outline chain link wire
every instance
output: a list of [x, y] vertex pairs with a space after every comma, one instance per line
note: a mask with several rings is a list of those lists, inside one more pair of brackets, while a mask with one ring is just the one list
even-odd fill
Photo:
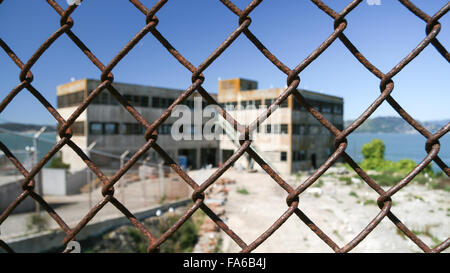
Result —
[[[450, 55], [437, 38], [441, 25], [438, 20], [450, 10], [450, 1], [446, 4], [433, 16], [428, 15], [408, 0], [398, 0], [402, 5], [426, 23], [426, 36], [412, 51], [387, 73], [383, 73], [364, 56], [345, 35], [344, 31], [347, 26], [346, 16], [356, 8], [363, 0], [353, 0], [338, 13], [319, 0], [310, 0], [333, 20], [334, 30], [313, 52], [295, 67], [291, 69], [276, 57], [249, 29], [251, 22], [250, 14], [263, 0], [254, 0], [241, 11], [231, 0], [219, 0], [238, 18], [238, 27], [197, 67], [190, 63], [157, 29], [159, 21], [156, 14], [169, 0], [159, 0], [150, 10], [138, 0], [129, 0], [142, 14], [146, 24], [118, 53], [108, 64], [104, 65], [72, 30], [74, 22], [70, 15], [76, 11], [82, 1], [78, 1], [64, 9], [54, 0], [46, 1], [60, 16], [60, 26], [37, 50], [25, 64], [0, 37], [0, 46], [20, 69], [19, 84], [9, 92], [0, 105], [0, 114], [20, 92], [27, 90], [45, 107], [58, 123], [60, 140], [42, 158], [31, 170], [27, 171], [6, 145], [0, 142], [0, 148], [17, 169], [24, 177], [22, 184], [22, 193], [0, 214], [0, 225], [22, 201], [30, 196], [40, 204], [66, 234], [61, 245], [66, 246], [95, 216], [108, 203], [112, 203], [148, 240], [147, 252], [158, 252], [160, 245], [175, 232], [200, 208], [204, 213], [246, 253], [255, 249], [276, 231], [289, 218], [295, 215], [335, 252], [348, 252], [360, 243], [386, 217], [424, 252], [441, 252], [450, 246], [450, 238], [431, 248], [412, 232], [391, 210], [393, 196], [404, 187], [433, 160], [449, 177], [450, 169], [440, 158], [438, 154], [440, 147], [439, 139], [450, 131], [450, 122], [433, 134], [418, 123], [392, 96], [394, 88], [394, 76], [431, 44], [449, 63]], [[175, 106], [179, 105], [196, 91], [209, 103], [217, 106], [219, 114], [225, 118], [242, 137], [240, 148], [201, 185], [197, 184], [168, 154], [157, 142], [157, 129], [170, 115]], [[310, 176], [296, 188], [292, 187], [269, 166], [251, 147], [250, 133], [269, 117], [289, 96], [293, 96], [307, 111], [335, 136], [334, 144], [335, 150], [329, 158]], [[268, 109], [249, 125], [242, 125], [229, 114], [202, 86], [205, 79], [202, 73], [241, 35], [245, 35], [264, 56], [286, 75], [287, 87]], [[273, 180], [289, 194], [286, 200], [287, 209], [268, 229], [249, 245], [204, 203], [205, 191], [245, 153], [254, 159]], [[301, 72], [338, 39], [367, 70], [380, 79], [380, 94], [364, 112], [345, 129], [339, 130], [306, 100], [297, 89], [299, 85]], [[427, 155], [413, 170], [387, 191], [383, 190], [346, 152], [347, 144], [347, 136], [357, 128], [386, 100], [397, 113], [426, 139], [425, 148]], [[340, 158], [347, 162], [362, 179], [379, 195], [377, 202], [380, 211], [358, 235], [344, 246], [339, 246], [309, 218], [299, 207], [299, 196], [312, 185]], [[134, 47], [143, 37], [152, 34], [168, 52], [192, 73], [192, 84], [153, 122], [146, 120], [121, 94], [114, 86], [113, 69]], [[119, 180], [149, 148], [155, 150], [170, 166], [193, 190], [192, 198], [193, 203], [175, 223], [175, 224], [157, 239], [114, 195], [114, 186]], [[145, 144], [111, 177], [107, 177], [72, 140], [71, 126], [92, 101], [102, 92], [109, 92], [145, 129]], [[33, 76], [31, 69], [47, 49], [63, 35], [67, 35], [73, 42], [100, 71], [101, 82], [65, 121], [59, 113], [33, 85]], [[102, 200], [95, 204], [76, 226], [71, 228], [64, 221], [42, 197], [34, 191], [35, 184], [34, 177], [43, 167], [62, 147], [68, 145], [84, 162], [102, 183]], [[6, 242], [0, 240], [0, 247], [8, 252], [13, 252]], [[70, 248], [63, 251], [70, 252]]]

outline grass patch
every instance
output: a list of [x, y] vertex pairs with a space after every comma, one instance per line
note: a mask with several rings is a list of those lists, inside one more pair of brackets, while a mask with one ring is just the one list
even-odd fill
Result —
[[409, 199], [414, 199], [419, 200], [424, 202], [425, 201], [421, 196], [412, 194], [410, 194], [412, 193], [408, 194]]
[[403, 240], [407, 240], [406, 235], [402, 232], [404, 231], [401, 231], [397, 226], [396, 228], [396, 234], [400, 236]]
[[214, 253], [222, 253], [222, 251], [223, 239], [221, 238], [219, 238], [216, 245], [215, 244]]
[[[198, 233], [201, 226], [197, 224], [201, 221], [196, 221], [195, 218], [200, 216], [194, 216], [194, 219], [189, 219], [173, 234], [160, 246], [160, 253], [190, 253], [193, 249], [198, 240]], [[159, 232], [157, 232], [161, 234], [169, 229], [178, 220], [179, 216], [173, 216], [163, 222], [163, 224], [158, 226]]]
[[26, 220], [26, 225], [29, 231], [30, 230], [37, 230], [37, 232], [40, 232], [48, 229], [49, 225], [49, 221], [47, 217], [45, 217], [45, 215], [40, 213], [38, 214], [34, 213], [30, 215], [29, 215]]
[[335, 234], [339, 239], [343, 241], [344, 239], [339, 233], [337, 230], [333, 230], [333, 234]]
[[359, 197], [356, 192], [352, 191], [349, 193], [349, 195], [354, 197], [357, 198]]
[[377, 205], [377, 202], [374, 200], [365, 200], [363, 204], [364, 205]]
[[320, 179], [312, 185], [314, 186], [312, 187], [322, 187], [324, 185], [324, 181], [321, 179]]
[[412, 231], [416, 236], [423, 235], [428, 237], [432, 240], [434, 244], [433, 248], [439, 244], [441, 243], [439, 239], [433, 235], [431, 234], [430, 230], [432, 226], [430, 225], [426, 225], [423, 231], [413, 230]]
[[237, 191], [237, 193], [245, 195], [248, 195], [249, 193], [247, 189], [243, 187], [242, 188], [238, 188]]
[[346, 185], [350, 185], [352, 184], [351, 177], [339, 177], [338, 179], [341, 181], [345, 182]]
[[402, 176], [396, 174], [390, 171], [387, 171], [380, 174], [370, 176], [375, 182], [381, 186], [393, 186], [397, 183], [402, 179]]
[[436, 177], [438, 178], [434, 178], [429, 184], [430, 188], [434, 189], [438, 189], [450, 192], [450, 178], [446, 177]]

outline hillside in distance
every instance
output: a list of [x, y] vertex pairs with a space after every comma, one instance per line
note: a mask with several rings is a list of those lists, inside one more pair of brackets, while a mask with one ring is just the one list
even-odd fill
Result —
[[[418, 133], [413, 127], [400, 117], [392, 117], [388, 116], [386, 117], [380, 117], [370, 118], [364, 122], [361, 126], [357, 128], [355, 132], [364, 133]], [[419, 123], [431, 132], [434, 133], [446, 124], [450, 122], [450, 119], [444, 119], [446, 120], [423, 121], [419, 121]], [[352, 121], [352, 120], [345, 121], [345, 126], [348, 126]]]
[[30, 132], [37, 131], [44, 126], [48, 127], [47, 128], [45, 132], [55, 132], [56, 130], [56, 126], [52, 125], [47, 125], [29, 124], [15, 123], [11, 122], [8, 122], [4, 123], [0, 123], [0, 133], [2, 128], [4, 131], [25, 132]]

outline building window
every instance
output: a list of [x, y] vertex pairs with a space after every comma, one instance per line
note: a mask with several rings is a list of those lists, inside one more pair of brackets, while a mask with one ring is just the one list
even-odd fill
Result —
[[224, 103], [225, 106], [223, 107], [227, 110], [236, 110], [237, 102], [228, 102]]
[[306, 160], [307, 156], [306, 155], [306, 151], [302, 150], [300, 152], [300, 161], [302, 161]]
[[172, 124], [163, 124], [157, 129], [158, 133], [158, 134], [165, 135], [169, 135], [171, 132]]
[[292, 160], [295, 161], [302, 161], [306, 160], [306, 154], [304, 150], [299, 150], [301, 151], [293, 151], [292, 156]]
[[312, 103], [311, 103], [314, 109], [315, 109], [320, 112], [321, 112], [321, 105], [320, 103], [316, 101], [312, 101]]
[[297, 100], [298, 99], [293, 98], [293, 105], [294, 111], [306, 111], [306, 108], [303, 107]]
[[124, 95], [124, 97], [132, 106], [139, 107], [147, 107], [149, 106], [148, 102], [148, 98], [147, 96], [129, 95]]
[[309, 128], [309, 132], [311, 135], [315, 135], [319, 134], [319, 127], [316, 125], [310, 125]]
[[280, 126], [279, 124], [275, 124], [273, 125], [272, 126], [272, 132], [275, 134], [280, 134]]
[[89, 133], [93, 135], [99, 135], [103, 134], [103, 127], [102, 123], [95, 122], [91, 122], [89, 125]]
[[254, 102], [256, 110], [257, 109], [261, 108], [261, 100], [255, 100]]
[[271, 104], [276, 100], [274, 99], [265, 99], [265, 104], [267, 108], [269, 108]]
[[283, 161], [287, 161], [287, 152], [281, 152], [280, 160]]
[[287, 108], [288, 106], [288, 98], [287, 98], [281, 103], [280, 107], [283, 108]]
[[322, 107], [322, 113], [331, 113], [332, 111], [332, 106], [330, 104], [324, 103]]
[[98, 105], [99, 104], [108, 104], [108, 93], [106, 92], [101, 92], [101, 93], [97, 95], [95, 99]]
[[78, 105], [82, 103], [84, 99], [84, 91], [79, 91], [77, 92], [71, 93], [63, 95], [58, 96], [57, 98], [57, 102], [58, 108], [61, 108], [74, 106]]
[[271, 134], [272, 130], [271, 131], [272, 128], [270, 124], [268, 125], [266, 125], [266, 132], [267, 134]]
[[[114, 97], [106, 90], [104, 90], [99, 94], [92, 100], [92, 104], [101, 105], [118, 105], [118, 101], [116, 101]], [[91, 93], [93, 90], [90, 91], [90, 92]]]
[[146, 96], [142, 96], [140, 100], [140, 106], [143, 107], [148, 107], [149, 105], [149, 98]]
[[139, 135], [144, 133], [145, 132], [144, 128], [141, 124], [137, 123], [125, 123], [124, 126], [124, 134], [129, 135]]
[[113, 135], [118, 134], [118, 124], [116, 123], [103, 123], [104, 127], [103, 130], [105, 135]]
[[292, 134], [295, 135], [300, 135], [300, 125], [294, 124], [292, 126]]
[[186, 100], [182, 103], [187, 106], [191, 109], [195, 108], [194, 107], [194, 101], [192, 100]]
[[125, 95], [124, 95], [123, 97], [128, 101], [128, 103], [136, 107], [148, 107], [148, 97], [146, 96]]
[[71, 127], [73, 136], [84, 136], [85, 134], [85, 122], [83, 121], [76, 121], [78, 122], [74, 122], [74, 123]]
[[157, 108], [161, 107], [159, 106], [160, 104], [160, 98], [158, 97], [153, 97], [152, 100], [152, 107]]
[[344, 128], [343, 124], [337, 124], [336, 127], [338, 130], [342, 131]]
[[307, 135], [309, 132], [308, 127], [305, 125], [301, 125], [300, 131], [302, 135]]
[[342, 105], [334, 105], [333, 109], [333, 113], [336, 114], [342, 114]]
[[166, 98], [159, 98], [159, 103], [160, 101], [159, 106], [159, 108], [168, 108], [166, 107], [168, 104], [168, 99]]
[[256, 109], [257, 107], [255, 106], [255, 102], [254, 100], [251, 100], [247, 101], [248, 106], [247, 104], [248, 109]]
[[168, 99], [167, 102], [167, 104], [165, 108], [167, 108], [175, 102], [175, 99]]
[[[174, 103], [175, 99], [167, 98], [153, 97], [152, 100], [152, 107], [155, 108], [167, 108], [172, 104]], [[189, 100], [187, 100], [184, 104], [191, 108], [193, 108], [193, 101]]]
[[286, 124], [281, 124], [280, 127], [280, 133], [283, 134], [288, 134], [288, 125]]

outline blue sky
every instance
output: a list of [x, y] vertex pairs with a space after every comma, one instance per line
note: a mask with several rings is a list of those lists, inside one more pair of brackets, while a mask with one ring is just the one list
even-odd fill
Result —
[[[291, 68], [297, 65], [319, 45], [333, 30], [333, 20], [308, 0], [265, 0], [252, 13], [251, 31], [280, 59]], [[345, 32], [347, 36], [365, 56], [384, 72], [388, 71], [413, 49], [425, 36], [425, 23], [396, 1], [382, 0], [380, 7], [362, 3], [347, 16], [348, 26]], [[238, 18], [218, 0], [170, 0], [157, 14], [160, 21], [158, 29], [193, 65], [198, 65], [238, 26]], [[363, 67], [350, 53], [338, 39], [329, 49], [301, 73], [300, 88], [341, 96], [345, 99], [344, 119], [355, 119], [379, 94], [379, 80]], [[450, 76], [450, 67], [447, 61], [430, 45], [402, 71], [394, 77], [395, 85], [393, 97], [418, 120], [426, 120], [450, 118], [449, 96]], [[128, 1], [85, 0], [72, 16], [75, 22], [73, 30], [103, 63], [108, 63], [127, 42], [145, 25], [145, 17]], [[52, 33], [58, 29], [60, 16], [44, 1], [6, 0], [0, 5], [0, 36], [18, 55], [25, 62]], [[190, 85], [191, 73], [178, 63], [152, 35], [148, 34], [114, 69], [115, 81], [183, 89]], [[286, 76], [269, 62], [244, 35], [235, 41], [204, 73], [206, 77], [204, 88], [213, 93], [217, 93], [217, 80], [240, 77], [258, 80], [260, 88], [285, 87]], [[56, 86], [68, 82], [73, 78], [100, 78], [100, 72], [68, 37], [62, 35], [31, 69], [35, 77], [33, 84], [56, 107]], [[22, 91], [0, 115], [0, 121], [9, 121], [33, 123], [54, 123], [49, 113], [26, 91]], [[19, 82], [19, 69], [2, 50], [0, 56], [0, 95], [2, 100]], [[414, 0], [415, 4], [431, 15], [440, 9], [447, 1], [435, 0]], [[450, 49], [450, 14], [441, 18], [442, 29], [438, 37], [443, 45]], [[373, 116], [398, 115], [388, 104], [384, 103]], [[341, 10], [350, 0], [323, 1], [336, 10]], [[242, 8], [250, 1], [234, 0], [235, 4]], [[147, 7], [151, 7], [156, 1], [144, 1]], [[57, 2], [65, 8], [68, 4], [63, 0]]]

